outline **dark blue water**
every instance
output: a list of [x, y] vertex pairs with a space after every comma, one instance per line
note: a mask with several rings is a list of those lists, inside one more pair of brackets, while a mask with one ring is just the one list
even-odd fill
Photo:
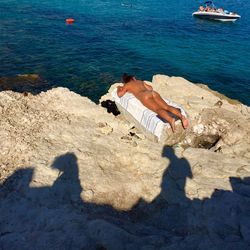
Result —
[[[236, 0], [216, 1], [217, 7], [222, 6], [226, 9], [237, 12], [243, 17], [234, 23], [226, 23], [206, 21], [193, 18], [191, 14], [199, 7], [199, 1], [185, 0], [180, 1], [170, 0], [122, 0], [63, 0], [0, 0], [0, 76], [11, 76], [16, 74], [37, 73], [55, 86], [65, 86], [96, 101], [104, 94], [113, 82], [120, 81], [120, 77], [123, 72], [135, 74], [140, 78], [151, 81], [153, 75], [159, 73], [174, 76], [181, 76], [191, 81], [208, 84], [212, 89], [219, 91], [250, 106], [250, 21], [250, 1]], [[73, 17], [76, 22], [72, 25], [65, 25], [65, 18]]]

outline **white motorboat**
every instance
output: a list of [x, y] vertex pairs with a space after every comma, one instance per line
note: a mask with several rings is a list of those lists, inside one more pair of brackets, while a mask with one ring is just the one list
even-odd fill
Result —
[[221, 21], [229, 21], [233, 22], [240, 18], [241, 16], [234, 12], [230, 12], [221, 8], [216, 8], [212, 1], [208, 1], [204, 3], [205, 7], [202, 4], [199, 8], [199, 10], [191, 14], [195, 17], [199, 17], [198, 18], [214, 20]]
[[193, 16], [205, 19], [208, 19], [220, 21], [233, 21], [233, 22], [240, 18], [241, 16], [235, 13], [228, 13], [230, 14], [223, 13], [209, 12], [205, 12], [197, 11], [192, 14]]

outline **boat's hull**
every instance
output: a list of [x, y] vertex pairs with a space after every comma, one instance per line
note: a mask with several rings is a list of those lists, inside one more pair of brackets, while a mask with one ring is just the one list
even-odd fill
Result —
[[221, 21], [233, 22], [239, 19], [240, 17], [239, 15], [235, 14], [225, 14], [213, 12], [194, 12], [192, 15], [199, 18], [212, 20]]

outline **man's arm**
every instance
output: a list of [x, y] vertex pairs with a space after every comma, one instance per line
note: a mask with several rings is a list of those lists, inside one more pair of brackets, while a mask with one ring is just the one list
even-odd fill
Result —
[[118, 86], [117, 89], [117, 94], [120, 98], [121, 97], [127, 92], [127, 90], [125, 86]]
[[146, 87], [147, 90], [152, 91], [153, 89], [154, 88], [150, 85], [144, 82], [143, 82], [145, 87]]

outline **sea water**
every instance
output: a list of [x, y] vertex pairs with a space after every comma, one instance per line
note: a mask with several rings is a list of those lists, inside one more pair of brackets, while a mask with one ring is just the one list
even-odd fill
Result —
[[[95, 101], [106, 92], [111, 84], [120, 80], [123, 72], [134, 74], [139, 78], [150, 81], [155, 74], [163, 74], [171, 76], [181, 76], [195, 83], [205, 83], [211, 88], [250, 106], [250, 2], [241, 0], [219, 0], [215, 2], [217, 6], [238, 13], [243, 17], [234, 23], [226, 23], [196, 19], [192, 17], [192, 12], [197, 10], [200, 2], [193, 0], [157, 0], [25, 0], [0, 0], [0, 76], [11, 76], [19, 74], [35, 73], [46, 79], [54, 86], [64, 86]], [[65, 23], [65, 18], [75, 18], [73, 26]]]

